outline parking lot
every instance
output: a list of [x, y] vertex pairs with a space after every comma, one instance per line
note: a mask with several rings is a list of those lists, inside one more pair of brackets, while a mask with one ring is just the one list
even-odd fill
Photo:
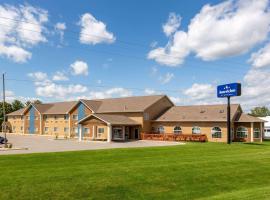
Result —
[[122, 148], [143, 147], [166, 146], [184, 144], [177, 142], [155, 141], [149, 141], [143, 140], [123, 142], [111, 142], [111, 143], [99, 141], [84, 141], [80, 142], [75, 139], [67, 139], [69, 140], [61, 139], [56, 140], [52, 137], [47, 136], [25, 135], [20, 135], [8, 134], [7, 137], [10, 144], [11, 142], [14, 148], [26, 148], [28, 149], [10, 150], [0, 150], [0, 155], [13, 154], [35, 153], [48, 152], [76, 151], [81, 150], [109, 149], [114, 148]]

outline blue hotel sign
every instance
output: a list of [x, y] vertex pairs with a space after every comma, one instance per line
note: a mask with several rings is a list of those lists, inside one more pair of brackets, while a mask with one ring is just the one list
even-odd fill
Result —
[[241, 96], [241, 84], [239, 83], [229, 83], [231, 84], [219, 85], [217, 88], [217, 97], [221, 98], [225, 97], [240, 96]]

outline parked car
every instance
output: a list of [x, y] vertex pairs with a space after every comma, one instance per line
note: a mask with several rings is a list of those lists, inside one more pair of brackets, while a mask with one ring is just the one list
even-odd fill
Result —
[[[5, 142], [5, 138], [1, 136], [0, 137], [0, 144], [4, 144]], [[6, 141], [7, 142], [8, 142], [7, 138]]]

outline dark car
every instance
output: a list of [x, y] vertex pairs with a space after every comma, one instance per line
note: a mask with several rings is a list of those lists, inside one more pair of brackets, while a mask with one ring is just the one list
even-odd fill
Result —
[[[1, 136], [0, 137], [0, 144], [4, 144], [5, 142], [5, 138]], [[7, 138], [6, 141], [7, 142], [8, 142]]]

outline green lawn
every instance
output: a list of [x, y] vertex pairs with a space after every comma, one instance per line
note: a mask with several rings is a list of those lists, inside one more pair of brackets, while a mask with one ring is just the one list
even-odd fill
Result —
[[0, 156], [0, 199], [77, 199], [174, 199], [198, 199], [202, 200], [217, 199], [270, 199], [270, 142], [266, 142], [260, 145], [250, 144], [234, 144], [230, 145], [213, 143], [192, 143], [171, 147], [140, 148], [71, 152], [35, 154], [22, 155]]

